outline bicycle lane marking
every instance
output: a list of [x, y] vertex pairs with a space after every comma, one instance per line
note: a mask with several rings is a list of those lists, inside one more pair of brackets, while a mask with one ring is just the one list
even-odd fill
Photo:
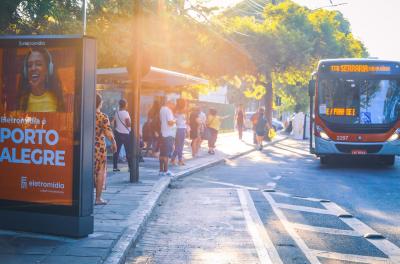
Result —
[[255, 207], [254, 203], [252, 199], [248, 190], [243, 188], [237, 190], [242, 209], [246, 222], [249, 232], [251, 236], [261, 263], [270, 264], [283, 264], [283, 263], [276, 249], [267, 233]]
[[[400, 263], [400, 249], [393, 243], [386, 239], [370, 239], [366, 238], [367, 240], [386, 255], [388, 256], [390, 260], [394, 263]], [[381, 235], [367, 225], [360, 221], [359, 219], [353, 217], [351, 218], [342, 218], [341, 220], [349, 226], [360, 234], [360, 235], [365, 236], [368, 234], [376, 234]], [[329, 210], [337, 214], [349, 214], [341, 207], [334, 203], [330, 202], [331, 203], [322, 203], [323, 206]]]
[[252, 190], [255, 191], [259, 190], [259, 188], [257, 188], [241, 185], [234, 184], [223, 182], [207, 180], [196, 178], [192, 178], [192, 180], [198, 181], [200, 182], [211, 183], [225, 186], [230, 187], [242, 189]]
[[318, 259], [307, 246], [305, 243], [297, 233], [293, 226], [291, 226], [289, 221], [287, 219], [283, 212], [278, 208], [275, 201], [270, 194], [263, 192], [262, 193], [263, 195], [270, 205], [276, 215], [280, 220], [286, 230], [296, 243], [301, 250], [302, 250], [306, 257], [310, 262], [312, 264], [320, 264], [320, 262]]
[[389, 259], [379, 257], [367, 256], [356, 255], [348, 254], [343, 254], [335, 252], [331, 252], [311, 249], [311, 252], [315, 255], [319, 257], [330, 259], [333, 259], [343, 261], [360, 263], [381, 264], [392, 264]]
[[[297, 233], [295, 229], [314, 231], [312, 232], [334, 234], [348, 236], [357, 236], [361, 237], [367, 233], [377, 234], [374, 230], [364, 224], [360, 220], [353, 218], [340, 218], [342, 222], [351, 221], [355, 222], [358, 224], [348, 225], [355, 230], [347, 231], [330, 228], [322, 228], [309, 225], [303, 225], [289, 222], [280, 208], [302, 211], [333, 215], [348, 215], [347, 212], [332, 202], [328, 202], [320, 203], [327, 209], [316, 209], [312, 208], [308, 209], [303, 206], [295, 206], [287, 204], [277, 203], [270, 194], [262, 192], [264, 196], [271, 206], [273, 210], [280, 220], [289, 234], [290, 234], [304, 253], [311, 263], [320, 263], [318, 257], [347, 261], [351, 261], [363, 263], [400, 263], [397, 258], [397, 252], [394, 245], [388, 241], [366, 239], [390, 258], [357, 255], [318, 250], [308, 248], [304, 241]], [[297, 199], [313, 201], [321, 201], [321, 199], [297, 197], [282, 193], [278, 193], [281, 195]]]

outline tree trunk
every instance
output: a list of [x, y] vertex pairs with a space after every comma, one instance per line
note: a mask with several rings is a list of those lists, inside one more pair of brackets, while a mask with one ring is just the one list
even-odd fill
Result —
[[265, 105], [265, 107], [267, 120], [269, 125], [272, 125], [272, 120], [273, 102], [273, 96], [272, 83], [270, 82], [269, 81], [266, 85]]

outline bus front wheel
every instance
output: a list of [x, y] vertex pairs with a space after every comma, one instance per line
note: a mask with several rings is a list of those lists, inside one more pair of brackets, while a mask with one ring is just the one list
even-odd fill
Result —
[[386, 155], [388, 156], [383, 156], [382, 159], [383, 163], [388, 166], [393, 166], [395, 162], [395, 155]]
[[328, 156], [321, 156], [320, 159], [320, 163], [321, 165], [325, 165], [328, 164]]

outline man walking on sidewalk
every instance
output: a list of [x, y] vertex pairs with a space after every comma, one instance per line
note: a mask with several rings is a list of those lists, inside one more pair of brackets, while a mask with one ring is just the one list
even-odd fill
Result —
[[159, 176], [170, 176], [174, 175], [168, 170], [168, 163], [172, 153], [174, 146], [175, 139], [176, 133], [176, 121], [173, 114], [172, 110], [174, 109], [174, 104], [172, 100], [168, 100], [160, 110], [161, 132], [161, 136], [160, 155], [159, 159], [160, 165], [160, 169]]

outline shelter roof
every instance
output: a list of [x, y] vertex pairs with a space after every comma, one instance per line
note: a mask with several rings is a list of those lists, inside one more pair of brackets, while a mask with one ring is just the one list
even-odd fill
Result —
[[[198, 77], [187, 74], [182, 73], [159, 68], [155, 67], [151, 67], [149, 72], [143, 77], [142, 81], [143, 85], [143, 89], [148, 90], [162, 90], [165, 92], [174, 92], [183, 90], [191, 85], [202, 84], [208, 84], [208, 80]], [[96, 73], [97, 75], [97, 84], [101, 84], [105, 85], [110, 84], [120, 84], [125, 85], [130, 83], [129, 75], [127, 69], [127, 68], [122, 67], [120, 68], [107, 68], [97, 69]]]

